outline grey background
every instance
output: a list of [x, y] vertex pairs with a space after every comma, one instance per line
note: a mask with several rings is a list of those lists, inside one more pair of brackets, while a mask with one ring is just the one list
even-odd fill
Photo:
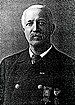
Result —
[[57, 27], [56, 26], [56, 30], [53, 36], [52, 37], [52, 42], [56, 47], [56, 48], [74, 58], [75, 58], [75, 1], [73, 0], [0, 0], [0, 61], [4, 58], [15, 53], [20, 51], [26, 48], [28, 44], [27, 43], [25, 38], [24, 37], [24, 32], [23, 34], [20, 18], [21, 20], [22, 13], [26, 8], [33, 4], [37, 4], [37, 3], [41, 4], [45, 4], [46, 5], [50, 8], [52, 12], [54, 17], [54, 21]]

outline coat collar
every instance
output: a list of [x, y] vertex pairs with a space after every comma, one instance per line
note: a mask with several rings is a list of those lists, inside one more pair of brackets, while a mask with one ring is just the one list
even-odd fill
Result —
[[[50, 48], [49, 48], [44, 52], [40, 54], [41, 58], [42, 58], [52, 49], [52, 45], [51, 44]], [[30, 48], [29, 47], [29, 52], [31, 59], [33, 55], [34, 55]]]
[[[28, 47], [23, 51], [21, 52], [20, 56], [17, 61], [19, 63], [25, 62], [26, 63], [30, 62], [29, 47]], [[46, 56], [42, 57], [45, 58], [47, 56], [48, 58], [48, 54], [52, 59], [52, 55], [53, 57], [57, 51], [52, 45], [52, 48], [51, 49]]]
[[27, 47], [26, 49], [21, 52], [20, 56], [17, 61], [19, 63], [26, 62], [30, 61], [29, 48]]

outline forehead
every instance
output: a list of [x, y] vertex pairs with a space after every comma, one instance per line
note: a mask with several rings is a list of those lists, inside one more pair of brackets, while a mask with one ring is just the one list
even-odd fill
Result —
[[32, 8], [26, 11], [26, 17], [25, 15], [26, 18], [25, 19], [26, 21], [31, 20], [42, 18], [46, 20], [47, 20], [48, 16], [47, 15], [47, 11], [43, 8]]

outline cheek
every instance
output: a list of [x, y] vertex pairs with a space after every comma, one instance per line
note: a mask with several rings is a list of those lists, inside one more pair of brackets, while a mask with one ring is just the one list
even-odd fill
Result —
[[49, 28], [47, 26], [42, 28], [42, 31], [46, 36], [49, 32]]
[[29, 40], [30, 34], [30, 30], [27, 29], [24, 31], [26, 39]]
[[25, 29], [25, 34], [29, 34], [30, 33], [30, 29], [28, 28]]
[[49, 30], [48, 25], [47, 25], [40, 27], [40, 29], [43, 30], [41, 31], [45, 33]]
[[49, 39], [50, 39], [50, 30], [48, 26], [46, 26], [43, 30], [43, 34], [44, 32], [43, 36], [44, 38]]
[[47, 25], [45, 31], [48, 36], [50, 33], [50, 27], [48, 26]]
[[29, 36], [31, 32], [31, 29], [30, 28], [26, 28], [25, 30], [25, 34]]

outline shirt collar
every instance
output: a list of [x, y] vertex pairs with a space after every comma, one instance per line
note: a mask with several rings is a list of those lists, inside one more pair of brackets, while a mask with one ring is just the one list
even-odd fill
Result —
[[[50, 48], [43, 53], [39, 55], [43, 58], [50, 50], [51, 50], [52, 46], [51, 44]], [[29, 52], [31, 59], [32, 57], [33, 53], [30, 49], [29, 47]]]

